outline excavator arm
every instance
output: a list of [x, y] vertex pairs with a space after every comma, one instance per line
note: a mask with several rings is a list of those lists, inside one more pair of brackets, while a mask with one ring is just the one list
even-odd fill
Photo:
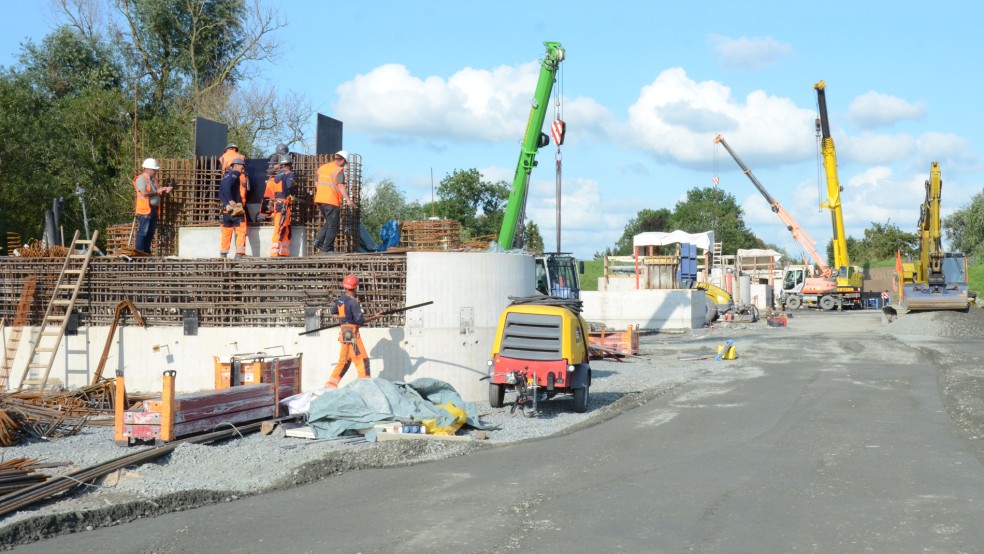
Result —
[[531, 171], [536, 165], [535, 157], [538, 149], [549, 142], [549, 137], [541, 132], [549, 105], [549, 101], [560, 63], [565, 59], [565, 51], [559, 42], [545, 42], [546, 52], [542, 61], [538, 80], [530, 112], [510, 195], [498, 239], [498, 244], [505, 250], [513, 248], [517, 229], [523, 216]]
[[816, 242], [781, 205], [775, 198], [771, 196], [750, 170], [720, 134], [713, 140], [725, 148], [769, 204], [772, 211], [778, 215], [781, 220], [814, 262], [820, 269], [822, 277], [832, 277], [832, 271], [826, 261], [816, 249]]
[[938, 162], [932, 162], [931, 167], [930, 178], [926, 183], [926, 197], [922, 206], [918, 225], [919, 235], [919, 251], [920, 259], [917, 271], [916, 281], [931, 284], [939, 284], [945, 282], [943, 267], [944, 254], [942, 250], [940, 218], [940, 205], [942, 184], [940, 167]]

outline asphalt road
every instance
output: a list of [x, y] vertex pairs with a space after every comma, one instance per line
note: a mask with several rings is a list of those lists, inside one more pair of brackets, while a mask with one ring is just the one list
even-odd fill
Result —
[[732, 362], [699, 361], [708, 368], [700, 377], [613, 419], [572, 434], [414, 466], [346, 473], [309, 486], [53, 539], [19, 548], [16, 552], [396, 552], [723, 552], [734, 553], [809, 552], [984, 552], [984, 477], [979, 446], [952, 422], [941, 399], [937, 371], [928, 357], [879, 332], [878, 318], [869, 314], [819, 314], [794, 318], [789, 329], [756, 328], [738, 339], [739, 359]]

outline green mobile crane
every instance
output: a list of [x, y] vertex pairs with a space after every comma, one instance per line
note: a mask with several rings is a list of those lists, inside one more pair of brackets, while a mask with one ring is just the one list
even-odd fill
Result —
[[[546, 50], [541, 66], [510, 195], [497, 242], [505, 250], [521, 247], [521, 233], [516, 236], [525, 216], [525, 206], [532, 169], [537, 165], [536, 156], [538, 149], [550, 144], [550, 136], [542, 132], [552, 91], [560, 64], [565, 58], [565, 51], [559, 42], [544, 42]], [[566, 298], [580, 298], [579, 273], [583, 272], [583, 263], [579, 264], [569, 253], [550, 253], [535, 258], [535, 287], [544, 294]], [[562, 144], [565, 131], [564, 122], [557, 120], [554, 125], [554, 137], [558, 144]]]
[[851, 266], [847, 246], [840, 194], [843, 189], [839, 184], [835, 149], [829, 126], [825, 96], [825, 82], [821, 80], [814, 85], [817, 95], [819, 114], [817, 121], [817, 132], [820, 139], [827, 186], [828, 199], [821, 203], [821, 208], [830, 209], [833, 233], [833, 248], [834, 254], [833, 267], [836, 271], [837, 292], [841, 300], [840, 306], [860, 308], [863, 283], [863, 273], [860, 268]]
[[532, 104], [509, 199], [497, 243], [504, 249], [508, 250], [520, 245], [515, 244], [516, 232], [524, 216], [529, 181], [532, 170], [537, 164], [535, 159], [538, 149], [549, 144], [550, 137], [542, 132], [551, 94], [556, 78], [560, 63], [565, 57], [565, 51], [559, 42], [545, 42], [546, 52], [542, 61], [538, 80]]

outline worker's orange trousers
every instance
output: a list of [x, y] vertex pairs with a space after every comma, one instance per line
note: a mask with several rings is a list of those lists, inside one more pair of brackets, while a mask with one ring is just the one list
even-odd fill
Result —
[[243, 219], [236, 227], [228, 227], [223, 224], [221, 231], [221, 235], [220, 256], [226, 256], [229, 252], [234, 230], [236, 234], [236, 254], [240, 256], [245, 255], [246, 251], [246, 243], [247, 223]]
[[285, 213], [278, 211], [274, 211], [274, 221], [271, 247], [269, 252], [269, 256], [274, 257], [290, 257], [290, 226], [291, 214], [288, 207]]
[[[371, 377], [370, 370], [370, 361], [364, 346], [359, 335], [356, 327], [352, 325], [343, 325], [340, 334], [341, 349], [338, 362], [335, 367], [329, 379], [325, 384], [325, 388], [337, 388], [341, 380], [350, 366], [353, 361], [358, 371], [358, 378], [362, 379]], [[353, 330], [353, 336], [351, 342], [346, 342], [341, 339], [346, 329]]]

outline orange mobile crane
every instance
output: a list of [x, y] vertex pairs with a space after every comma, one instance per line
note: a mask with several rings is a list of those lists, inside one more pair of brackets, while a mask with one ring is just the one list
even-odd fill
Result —
[[783, 273], [781, 302], [790, 309], [796, 309], [804, 305], [819, 307], [826, 310], [830, 310], [844, 303], [845, 299], [841, 297], [837, 291], [837, 282], [829, 265], [816, 249], [816, 243], [793, 217], [763, 186], [720, 134], [713, 141], [722, 145], [736, 162], [769, 204], [772, 211], [777, 214], [794, 237], [809, 255], [819, 269], [819, 274], [815, 274], [811, 266], [788, 266]]

